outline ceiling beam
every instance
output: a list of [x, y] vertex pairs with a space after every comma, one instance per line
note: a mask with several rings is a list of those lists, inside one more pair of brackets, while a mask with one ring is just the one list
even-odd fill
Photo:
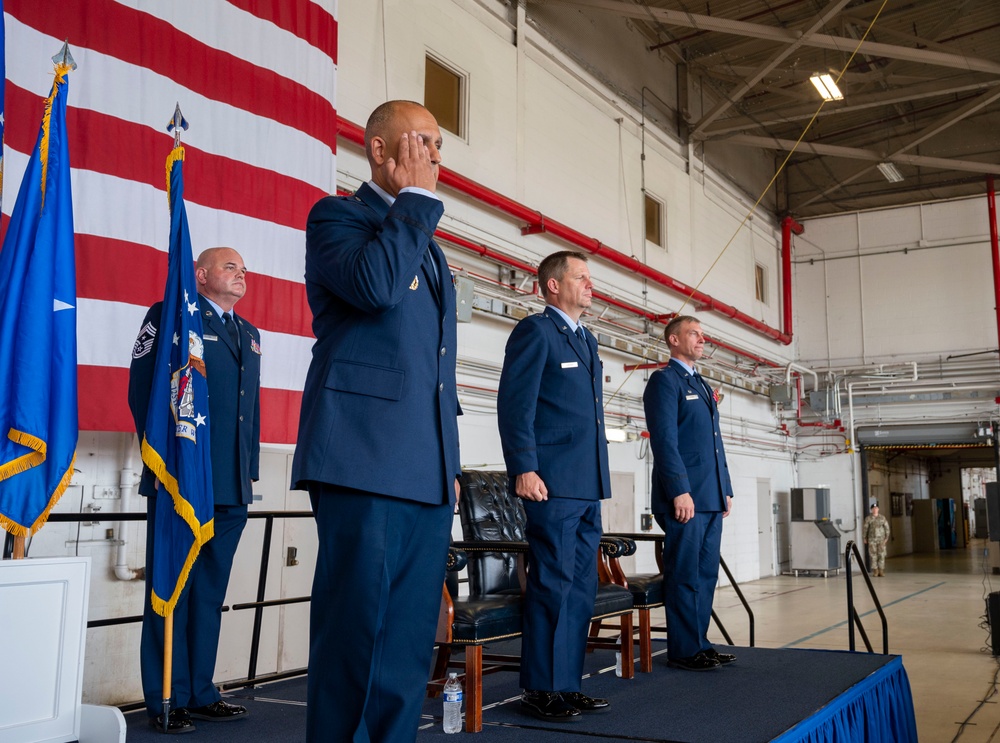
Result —
[[[794, 140], [742, 134], [721, 141], [742, 146], [787, 151], [794, 149], [798, 153], [806, 153], [815, 155], [867, 161], [875, 163], [890, 161], [895, 163], [944, 170], [950, 170], [983, 174], [1000, 174], [1000, 164], [985, 163], [973, 161], [915, 155], [900, 153], [888, 156], [884, 153], [875, 150], [817, 143], [802, 142], [797, 145]], [[815, 198], [800, 205], [804, 206], [812, 202]], [[873, 168], [866, 168], [863, 172], [869, 172]]]
[[[1000, 90], [994, 90], [983, 94], [960, 108], [949, 113], [908, 140], [902, 145], [883, 159], [895, 162], [908, 162], [904, 158], [920, 157], [904, 155], [909, 150], [987, 106], [1000, 97]], [[817, 194], [798, 205], [803, 208], [816, 201], [825, 197], [851, 183], [869, 172], [872, 168], [868, 167], [858, 171], [850, 176], [840, 179], [822, 192]], [[992, 168], [993, 173], [1000, 171], [1000, 165], [987, 166]], [[960, 163], [970, 163], [970, 161], [946, 161]], [[955, 168], [950, 169], [961, 170], [968, 170], [968, 168]], [[938, 167], [929, 164], [928, 167]], [[970, 172], [983, 172], [974, 170]]]
[[[1000, 79], [979, 80], [973, 81], [968, 75], [958, 78], [944, 79], [938, 82], [896, 88], [892, 90], [850, 97], [850, 104], [828, 104], [818, 113], [818, 118], [876, 108], [888, 105], [949, 95], [957, 95], [1000, 86]], [[811, 103], [807, 105], [790, 106], [780, 109], [769, 109], [750, 116], [731, 117], [714, 123], [707, 128], [704, 134], [705, 139], [718, 138], [735, 132], [811, 119], [819, 104]]]
[[773, 55], [771, 59], [729, 92], [723, 100], [718, 103], [697, 122], [690, 135], [694, 140], [703, 139], [705, 129], [722, 114], [741, 99], [751, 90], [770, 72], [807, 42], [810, 37], [821, 29], [841, 11], [852, 0], [832, 0], [808, 28], [800, 32], [801, 36]]
[[[607, 11], [631, 18], [647, 19], [651, 16], [661, 22], [671, 25], [789, 44], [799, 41], [803, 32], [778, 27], [648, 6], [615, 0], [528, 0], [534, 3], [559, 4], [573, 7]], [[893, 59], [901, 59], [918, 63], [1000, 75], [1000, 63], [974, 57], [869, 41], [856, 42], [848, 38], [815, 33], [803, 41], [803, 46], [827, 49], [848, 53], [856, 49], [862, 53]]]

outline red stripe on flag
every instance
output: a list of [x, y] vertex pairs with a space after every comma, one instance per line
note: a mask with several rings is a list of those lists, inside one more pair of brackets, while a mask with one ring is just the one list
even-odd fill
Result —
[[79, 427], [81, 431], [107, 431], [134, 432], [135, 426], [128, 405], [128, 369], [109, 367], [78, 365], [78, 395]]
[[[77, 234], [75, 238], [77, 265], [77, 295], [82, 298], [149, 306], [162, 299], [167, 275], [167, 255], [149, 246], [94, 235]], [[259, 328], [269, 331], [312, 338], [312, 315], [308, 305], [304, 284], [261, 274], [249, 273], [247, 293], [237, 306], [237, 312]]]
[[297, 440], [297, 435], [302, 398], [302, 392], [269, 388], [263, 388], [261, 392], [261, 443], [295, 444]]
[[328, 55], [336, 64], [338, 48], [338, 28], [336, 19], [311, 0], [271, 0], [267, 3], [263, 0], [227, 0], [230, 4], [279, 27], [302, 39]]
[[[336, 113], [333, 104], [306, 86], [198, 41], [158, 18], [110, 0], [62, 0], [57, 6], [38, 0], [5, 0], [5, 12], [39, 32], [59, 39], [84, 40], [86, 48], [156, 72], [205, 97], [284, 124], [306, 133], [336, 152]], [[170, 115], [165, 107], [164, 127]]]
[[[298, 229], [304, 229], [309, 210], [315, 202], [327, 194], [321, 189], [294, 178], [185, 145], [185, 199], [189, 202]], [[141, 125], [87, 109], [68, 107], [67, 126], [72, 167], [150, 185], [165, 192], [165, 161], [172, 145], [172, 136]], [[5, 89], [7, 121], [38, 121], [43, 109], [45, 99], [7, 81]], [[9, 125], [5, 130], [7, 147], [26, 154], [32, 152], [38, 131]]]
[[[134, 424], [127, 402], [129, 369], [114, 367], [82, 366], [78, 367], [80, 431], [101, 431], [134, 432]], [[296, 440], [302, 393], [275, 389], [261, 389], [261, 443], [294, 444]]]

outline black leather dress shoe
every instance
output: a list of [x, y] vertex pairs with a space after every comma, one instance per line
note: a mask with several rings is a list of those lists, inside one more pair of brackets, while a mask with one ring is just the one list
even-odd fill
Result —
[[162, 714], [150, 718], [150, 725], [159, 731], [169, 734], [179, 734], [195, 732], [196, 728], [191, 720], [187, 710], [183, 708], [179, 708], [170, 711], [166, 729], [164, 730]]
[[605, 699], [589, 697], [580, 692], [562, 692], [561, 695], [565, 701], [575, 708], [583, 712], [602, 710], [609, 707], [609, 702]]
[[704, 652], [700, 652], [694, 656], [684, 658], [668, 659], [668, 666], [685, 670], [694, 671], [704, 671], [716, 669], [721, 665], [719, 661], [708, 657]]
[[578, 721], [582, 719], [582, 714], [578, 709], [565, 700], [559, 692], [524, 690], [521, 699], [521, 706], [540, 719], [552, 722], [565, 722]]
[[244, 706], [230, 704], [221, 699], [211, 704], [197, 708], [191, 708], [189, 711], [190, 717], [200, 720], [213, 721], [228, 721], [247, 718], [249, 715], [248, 710]]
[[735, 663], [737, 659], [735, 655], [726, 653], [719, 653], [715, 648], [710, 648], [702, 653], [710, 659], [718, 661], [720, 665], [726, 665]]

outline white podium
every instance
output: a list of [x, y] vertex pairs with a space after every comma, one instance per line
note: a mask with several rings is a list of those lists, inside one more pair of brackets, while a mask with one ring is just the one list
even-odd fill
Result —
[[[81, 700], [89, 591], [90, 557], [0, 560], [0, 739], [6, 743], [65, 743], [88, 739], [86, 728], [94, 724], [110, 731], [120, 719], [118, 739], [124, 741], [124, 720], [116, 708], [99, 707], [84, 709]], [[104, 732], [104, 740], [115, 741]]]

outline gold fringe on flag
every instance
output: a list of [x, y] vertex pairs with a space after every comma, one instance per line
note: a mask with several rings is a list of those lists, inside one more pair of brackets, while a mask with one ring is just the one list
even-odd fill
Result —
[[58, 86], [65, 81], [65, 75], [74, 69], [71, 65], [64, 63], [56, 63], [55, 68], [55, 78], [50, 95], [45, 101], [42, 122], [42, 135], [39, 148], [41, 165], [41, 208], [44, 208], [47, 180], [48, 158], [50, 135], [50, 125], [52, 105], [58, 92]]
[[166, 161], [166, 181], [168, 204], [169, 205], [171, 190], [171, 176], [173, 163], [179, 161], [184, 161], [185, 157], [185, 151], [183, 146], [178, 145], [171, 150]]
[[72, 480], [76, 456], [75, 452], [67, 470], [63, 475], [43, 511], [33, 524], [26, 526], [20, 524], [0, 513], [0, 527], [15, 536], [30, 537], [44, 526], [52, 510], [59, 501]]
[[[156, 476], [160, 483], [160, 487], [166, 490], [171, 497], [175, 511], [192, 531], [193, 542], [181, 570], [172, 595], [166, 600], [153, 592], [151, 596], [151, 605], [158, 614], [165, 616], [172, 613], [192, 567], [200, 552], [201, 545], [210, 540], [214, 535], [214, 518], [203, 524], [199, 524], [192, 505], [179, 493], [179, 483], [169, 472], [165, 463], [157, 451], [149, 445], [144, 436], [141, 448], [142, 460]], [[153, 566], [146, 566], [150, 571]]]

